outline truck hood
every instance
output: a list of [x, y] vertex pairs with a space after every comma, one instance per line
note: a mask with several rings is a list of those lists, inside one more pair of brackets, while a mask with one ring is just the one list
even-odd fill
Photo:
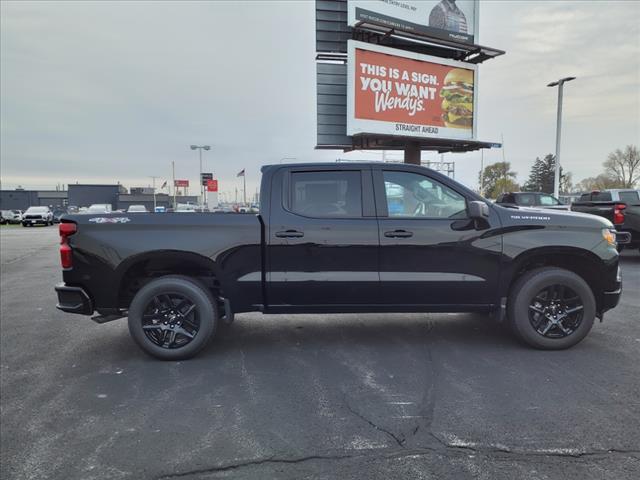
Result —
[[538, 225], [555, 225], [573, 227], [613, 228], [613, 224], [608, 219], [598, 216], [584, 213], [562, 210], [557, 210], [526, 207], [521, 207], [509, 208], [497, 206], [503, 219], [507, 223], [527, 224]]

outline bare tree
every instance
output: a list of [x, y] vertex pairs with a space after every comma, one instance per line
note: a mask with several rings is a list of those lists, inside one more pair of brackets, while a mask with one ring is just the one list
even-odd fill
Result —
[[603, 165], [605, 169], [605, 175], [620, 182], [622, 188], [632, 188], [640, 179], [640, 152], [636, 146], [632, 145], [627, 145], [623, 151], [619, 149], [609, 154], [607, 159]]

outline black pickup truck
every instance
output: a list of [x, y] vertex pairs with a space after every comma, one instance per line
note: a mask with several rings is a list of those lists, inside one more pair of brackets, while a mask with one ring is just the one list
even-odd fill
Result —
[[231, 323], [235, 313], [253, 311], [268, 313], [377, 312], [485, 312], [509, 321], [516, 335], [534, 348], [563, 350], [583, 340], [596, 319], [618, 304], [622, 283], [612, 222], [592, 215], [496, 206], [450, 178], [425, 168], [403, 164], [360, 163], [276, 165], [263, 167], [260, 214], [191, 213], [105, 214], [64, 216], [60, 224], [63, 283], [56, 286], [60, 310], [92, 316], [99, 323], [127, 316], [130, 334], [147, 353], [162, 359], [183, 359], [194, 355], [204, 347], [222, 323]]
[[618, 232], [620, 248], [631, 249], [640, 249], [640, 191], [631, 189], [611, 189], [609, 190], [595, 191], [582, 194], [578, 200], [571, 205], [571, 210], [578, 212], [601, 216], [611, 221]]

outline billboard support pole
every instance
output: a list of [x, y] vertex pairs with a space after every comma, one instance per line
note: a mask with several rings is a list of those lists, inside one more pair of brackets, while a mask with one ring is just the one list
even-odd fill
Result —
[[406, 142], [404, 146], [404, 163], [417, 165], [421, 165], [421, 157], [420, 142]]

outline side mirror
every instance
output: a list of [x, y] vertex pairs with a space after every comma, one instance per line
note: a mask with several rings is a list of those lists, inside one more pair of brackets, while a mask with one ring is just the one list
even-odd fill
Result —
[[472, 201], [468, 203], [468, 213], [470, 218], [476, 220], [483, 220], [489, 218], [489, 208], [487, 204], [481, 201]]

